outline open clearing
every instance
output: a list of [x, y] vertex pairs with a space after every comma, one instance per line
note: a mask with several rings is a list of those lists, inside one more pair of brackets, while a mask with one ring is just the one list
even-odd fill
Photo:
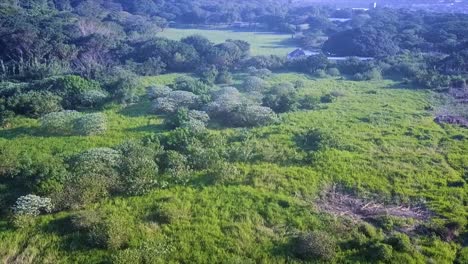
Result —
[[251, 44], [251, 51], [252, 55], [268, 55], [275, 54], [273, 55], [283, 56], [295, 49], [295, 47], [292, 42], [291, 35], [287, 34], [279, 34], [268, 32], [252, 32], [228, 30], [190, 29], [167, 28], [164, 32], [160, 32], [159, 36], [174, 40], [179, 40], [185, 37], [196, 34], [204, 36], [214, 43], [221, 43], [228, 39], [235, 39], [247, 41]]

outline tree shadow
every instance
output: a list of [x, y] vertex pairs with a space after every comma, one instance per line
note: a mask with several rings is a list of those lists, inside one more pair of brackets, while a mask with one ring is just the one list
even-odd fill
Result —
[[423, 88], [419, 88], [414, 86], [413, 84], [409, 83], [402, 82], [398, 82], [385, 86], [384, 88], [388, 89], [405, 90], [423, 90]]
[[71, 216], [64, 216], [59, 218], [58, 218], [51, 221], [46, 225], [42, 227], [42, 232], [56, 235], [60, 237], [59, 248], [64, 251], [70, 252], [79, 251], [87, 251], [95, 249], [88, 244], [89, 240], [88, 236], [85, 232], [74, 230], [72, 228]]
[[145, 102], [141, 102], [127, 106], [118, 112], [118, 113], [128, 117], [139, 117], [146, 116], [151, 113], [150, 112], [151, 103], [148, 101], [143, 101]]

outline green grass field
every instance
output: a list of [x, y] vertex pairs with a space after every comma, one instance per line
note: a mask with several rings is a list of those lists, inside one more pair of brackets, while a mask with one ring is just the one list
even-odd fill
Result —
[[[332, 92], [343, 94], [337, 100], [317, 110], [293, 112], [281, 115], [281, 123], [249, 130], [254, 139], [248, 144], [262, 153], [261, 162], [235, 164], [240, 173], [239, 178], [229, 185], [193, 184], [155, 191], [142, 197], [119, 197], [90, 206], [95, 209], [122, 217], [133, 233], [125, 250], [98, 250], [83, 246], [85, 238], [65, 228], [69, 216], [68, 212], [39, 217], [34, 227], [15, 231], [5, 222], [0, 222], [0, 259], [7, 264], [11, 260], [40, 263], [100, 263], [117, 259], [122, 263], [131, 263], [144, 255], [151, 258], [152, 263], [213, 263], [221, 260], [225, 263], [295, 263], [300, 261], [289, 256], [288, 239], [294, 232], [306, 230], [323, 230], [334, 236], [342, 246], [334, 262], [341, 263], [352, 260], [367, 264], [365, 244], [355, 248], [345, 246], [356, 240], [356, 226], [344, 219], [318, 211], [314, 205], [315, 200], [326, 186], [337, 184], [352, 191], [361, 197], [372, 197], [381, 202], [397, 203], [424, 202], [434, 214], [433, 224], [455, 221], [463, 223], [467, 216], [468, 186], [451, 184], [462, 181], [468, 162], [468, 133], [466, 129], [435, 124], [431, 111], [426, 110], [433, 100], [430, 92], [406, 89], [391, 81], [358, 82], [333, 79], [312, 79], [305, 75], [285, 73], [275, 75], [269, 79], [270, 83], [302, 80], [305, 84], [300, 93], [320, 96]], [[91, 147], [115, 145], [126, 140], [164, 131], [161, 118], [146, 113], [150, 103], [144, 102], [124, 108], [111, 105], [105, 112], [110, 120], [110, 129], [105, 135], [93, 137], [44, 137], [37, 130], [37, 121], [21, 118], [17, 119], [12, 128], [0, 130], [0, 148], [15, 151], [35, 152], [39, 156], [51, 158], [84, 150]], [[415, 236], [412, 241], [419, 249], [412, 253], [395, 251], [393, 260], [399, 263], [453, 263], [458, 249], [455, 243], [442, 241], [434, 237]], [[324, 150], [309, 158], [304, 159], [304, 151], [295, 142], [295, 135], [312, 128], [318, 128], [338, 138], [343, 147]], [[146, 78], [143, 84], [171, 82], [175, 75]], [[152, 217], [162, 212], [172, 220], [168, 223], [158, 223]], [[244, 133], [238, 129], [218, 129], [216, 133], [234, 135]]]
[[280, 34], [265, 32], [247, 32], [227, 30], [190, 29], [185, 29], [169, 28], [159, 34], [159, 36], [174, 40], [179, 40], [182, 38], [192, 35], [198, 34], [204, 36], [214, 43], [221, 43], [228, 39], [237, 39], [246, 41], [251, 44], [251, 51], [252, 55], [273, 55], [284, 56], [296, 48], [291, 42], [291, 35], [285, 34]]

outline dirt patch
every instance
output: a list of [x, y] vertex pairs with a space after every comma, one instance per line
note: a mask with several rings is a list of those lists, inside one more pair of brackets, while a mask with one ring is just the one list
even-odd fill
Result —
[[322, 211], [334, 215], [341, 216], [345, 216], [355, 220], [369, 221], [382, 216], [389, 216], [406, 219], [411, 219], [419, 221], [426, 221], [430, 219], [432, 215], [430, 211], [421, 206], [415, 207], [400, 205], [399, 206], [393, 205], [387, 205], [373, 201], [368, 201], [331, 189], [324, 192], [321, 199], [317, 201], [317, 206]]

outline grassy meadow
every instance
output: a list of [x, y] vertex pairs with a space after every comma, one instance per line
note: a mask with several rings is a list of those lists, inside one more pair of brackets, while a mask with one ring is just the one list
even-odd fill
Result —
[[169, 28], [158, 34], [158, 36], [174, 40], [178, 40], [193, 35], [201, 35], [207, 38], [214, 43], [221, 43], [228, 39], [237, 39], [246, 41], [251, 44], [251, 55], [268, 55], [275, 54], [273, 55], [283, 56], [294, 50], [295, 47], [291, 40], [291, 35], [287, 34], [282, 34], [267, 32], [236, 31], [232, 30], [222, 30], [200, 29], [191, 29]]
[[[66, 212], [38, 217], [37, 224], [27, 229], [15, 230], [5, 222], [0, 222], [0, 259], [4, 262], [33, 260], [37, 263], [135, 263], [215, 263], [221, 260], [226, 263], [295, 263], [300, 261], [289, 255], [289, 237], [294, 233], [306, 230], [324, 230], [336, 237], [341, 248], [334, 262], [339, 263], [350, 261], [369, 263], [365, 246], [351, 246], [356, 239], [356, 224], [340, 217], [317, 210], [316, 200], [325, 188], [337, 184], [361, 197], [392, 204], [424, 203], [433, 214], [430, 222], [435, 224], [450, 220], [467, 221], [468, 185], [455, 184], [467, 176], [468, 152], [468, 133], [466, 129], [448, 125], [441, 126], [435, 123], [429, 107], [434, 99], [430, 91], [407, 89], [395, 82], [386, 80], [358, 82], [336, 79], [314, 79], [302, 74], [282, 73], [269, 78], [270, 83], [302, 81], [301, 94], [321, 96], [332, 92], [338, 94], [337, 100], [323, 105], [317, 110], [291, 112], [280, 115], [281, 121], [273, 125], [246, 130], [212, 128], [211, 132], [231, 136], [249, 135], [248, 145], [261, 155], [260, 161], [235, 164], [240, 176], [228, 185], [212, 184], [195, 175], [193, 181], [186, 185], [157, 190], [141, 197], [118, 197], [90, 206], [124, 221], [132, 233], [126, 250], [100, 250], [88, 248], [82, 242], [87, 238], [66, 229], [70, 214]], [[107, 106], [103, 111], [110, 120], [110, 128], [105, 135], [90, 137], [58, 137], [42, 135], [35, 120], [17, 118], [11, 127], [0, 131], [0, 149], [18, 152], [33, 152], [43, 159], [51, 159], [99, 146], [113, 146], [122, 142], [165, 131], [162, 118], [147, 113], [149, 102], [143, 98], [141, 103], [125, 107]], [[394, 260], [400, 263], [453, 263], [458, 249], [456, 243], [416, 236], [412, 242], [418, 249], [409, 260], [407, 252], [394, 252]], [[244, 34], [256, 54], [287, 52], [287, 47], [269, 47], [288, 36], [236, 32], [231, 36], [225, 32], [210, 31], [210, 40], [217, 42]], [[297, 135], [311, 129], [319, 129], [333, 136], [341, 145], [314, 153], [306, 152], [297, 141]], [[165, 75], [143, 79], [143, 85], [170, 83], [177, 75]], [[204, 31], [169, 29], [163, 35], [173, 39]], [[155, 220], [163, 214], [169, 221], [162, 222]], [[259, 45], [255, 38], [269, 38], [270, 42], [263, 39]], [[373, 239], [379, 239], [379, 230]]]

